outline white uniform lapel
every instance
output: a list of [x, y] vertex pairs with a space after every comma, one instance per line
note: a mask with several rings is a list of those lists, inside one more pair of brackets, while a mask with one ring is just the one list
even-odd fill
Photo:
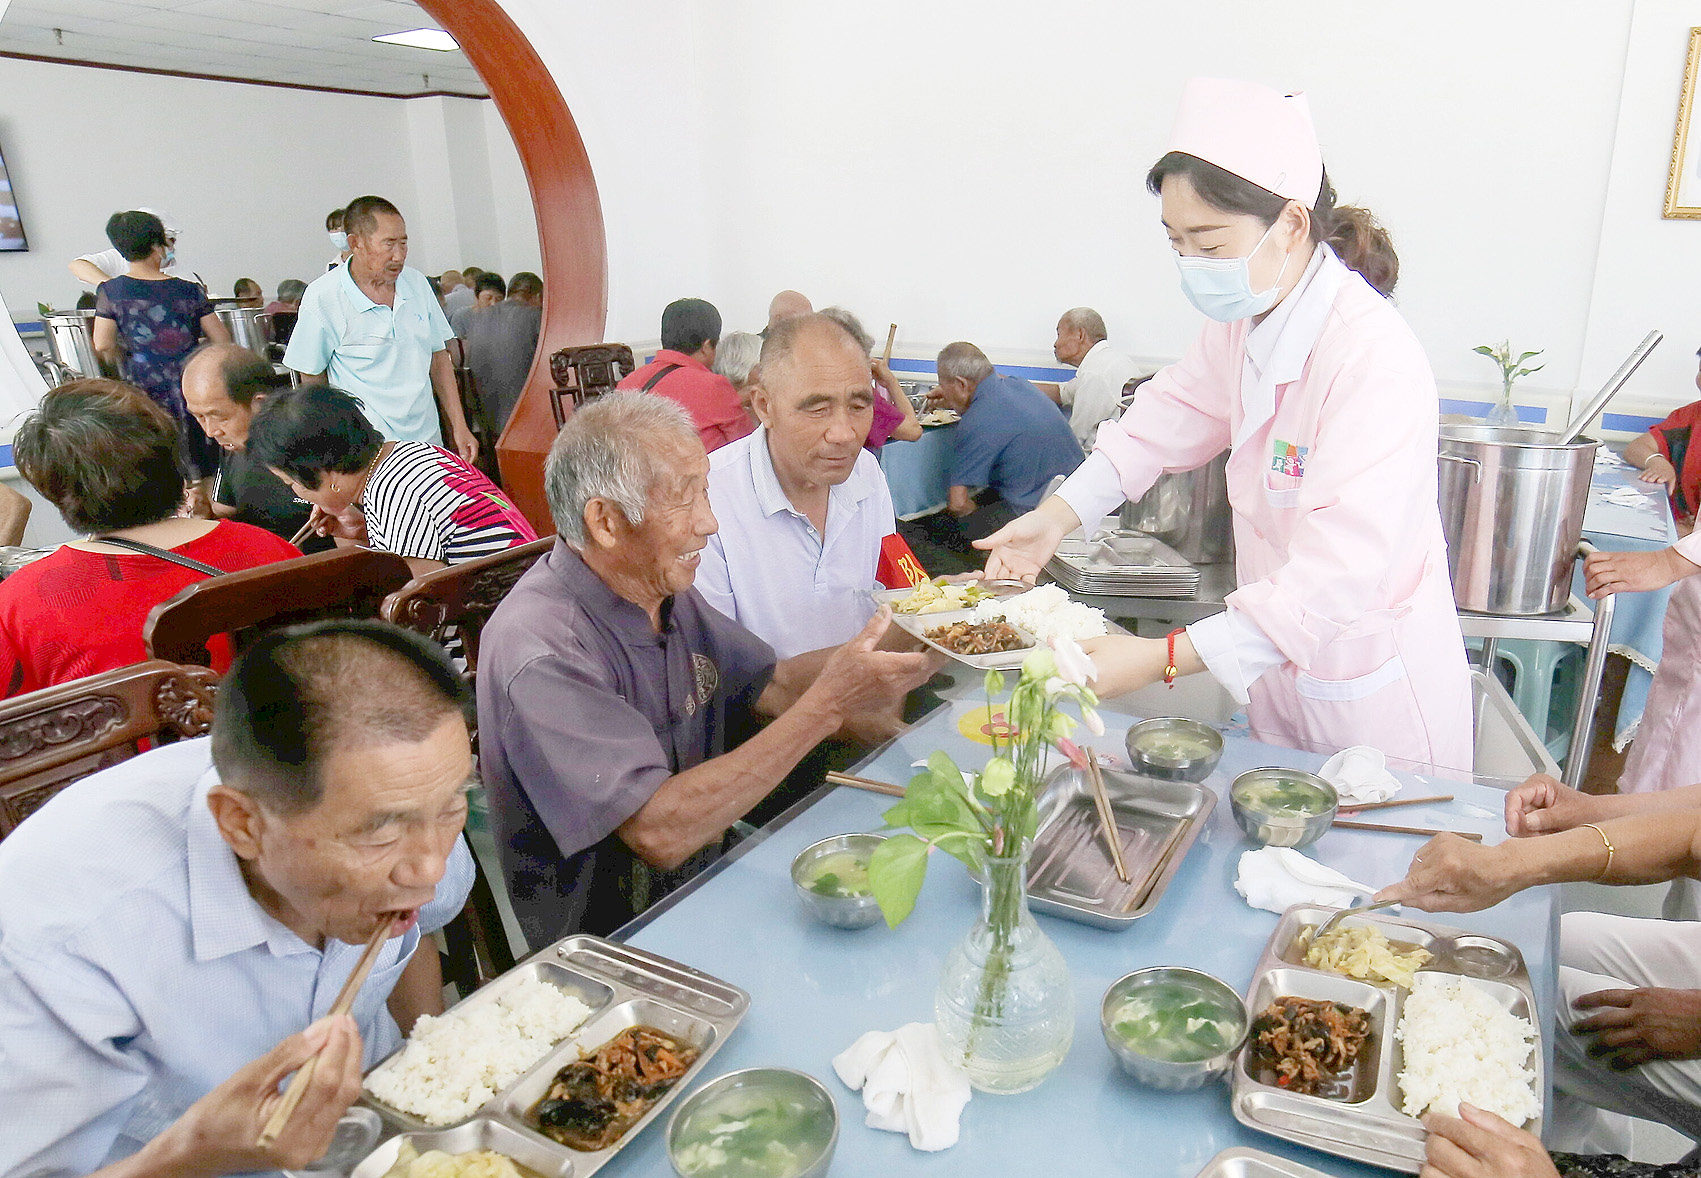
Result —
[[1233, 439], [1236, 450], [1275, 415], [1277, 387], [1300, 378], [1348, 270], [1327, 245], [1319, 245], [1294, 292], [1248, 333], [1241, 384], [1242, 419]]

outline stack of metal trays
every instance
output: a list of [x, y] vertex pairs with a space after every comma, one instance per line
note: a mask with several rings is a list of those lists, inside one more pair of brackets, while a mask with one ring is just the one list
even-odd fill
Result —
[[1057, 583], [1072, 593], [1138, 597], [1189, 597], [1198, 590], [1201, 572], [1170, 547], [1144, 533], [1112, 529], [1097, 531], [1091, 539], [1065, 538], [1045, 569]]

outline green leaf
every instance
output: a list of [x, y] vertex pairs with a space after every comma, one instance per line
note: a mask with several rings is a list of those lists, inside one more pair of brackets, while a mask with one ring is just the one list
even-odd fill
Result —
[[868, 869], [872, 892], [889, 926], [895, 929], [913, 910], [926, 874], [928, 844], [913, 835], [901, 834], [886, 839], [871, 855]]
[[931, 774], [943, 784], [961, 791], [965, 789], [962, 773], [948, 754], [940, 750], [936, 750], [928, 757], [928, 767]]
[[984, 836], [977, 831], [973, 839], [946, 837], [940, 838], [934, 845], [959, 861], [972, 870], [977, 870], [981, 865], [977, 850], [986, 846]]
[[1006, 683], [1005, 677], [999, 669], [989, 669], [985, 677], [985, 690], [989, 700], [999, 695], [1004, 691]]
[[1528, 351], [1521, 354], [1513, 363], [1522, 365], [1525, 361], [1542, 354], [1542, 350]]
[[1478, 345], [1471, 350], [1475, 353], [1492, 358], [1498, 358], [1493, 348], [1487, 345]]
[[1006, 757], [995, 757], [988, 761], [981, 773], [979, 781], [979, 791], [988, 798], [1001, 797], [1011, 789], [1015, 782], [1016, 773], [1014, 764]]

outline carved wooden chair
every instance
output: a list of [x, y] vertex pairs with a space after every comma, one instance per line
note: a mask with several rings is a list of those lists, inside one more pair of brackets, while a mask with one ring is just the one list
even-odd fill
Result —
[[632, 349], [626, 344], [602, 343], [563, 348], [550, 355], [550, 370], [554, 385], [550, 401], [557, 428], [564, 424], [566, 416], [565, 401], [570, 400], [575, 408], [614, 389], [621, 379], [635, 370], [637, 366]]
[[380, 617], [443, 642], [451, 627], [459, 637], [465, 653], [467, 678], [475, 682], [480, 634], [485, 623], [522, 574], [552, 549], [555, 538], [551, 536], [468, 562], [433, 571], [413, 579], [389, 595], [382, 604]]
[[210, 664], [206, 641], [216, 634], [231, 633], [235, 649], [240, 650], [253, 632], [332, 617], [376, 618], [385, 597], [407, 583], [411, 572], [402, 556], [360, 548], [338, 548], [295, 559], [277, 562], [193, 583], [150, 611], [142, 634], [150, 656], [181, 663]]
[[0, 703], [0, 839], [4, 837], [57, 792], [78, 779], [137, 755], [144, 739], [159, 743], [205, 735], [211, 726], [215, 676], [206, 668], [151, 660], [33, 692]]

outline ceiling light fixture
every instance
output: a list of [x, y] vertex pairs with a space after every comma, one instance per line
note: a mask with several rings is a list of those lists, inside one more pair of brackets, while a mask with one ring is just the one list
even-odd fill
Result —
[[449, 52], [460, 49], [453, 36], [440, 29], [430, 28], [421, 28], [372, 37], [372, 41], [436, 51]]

